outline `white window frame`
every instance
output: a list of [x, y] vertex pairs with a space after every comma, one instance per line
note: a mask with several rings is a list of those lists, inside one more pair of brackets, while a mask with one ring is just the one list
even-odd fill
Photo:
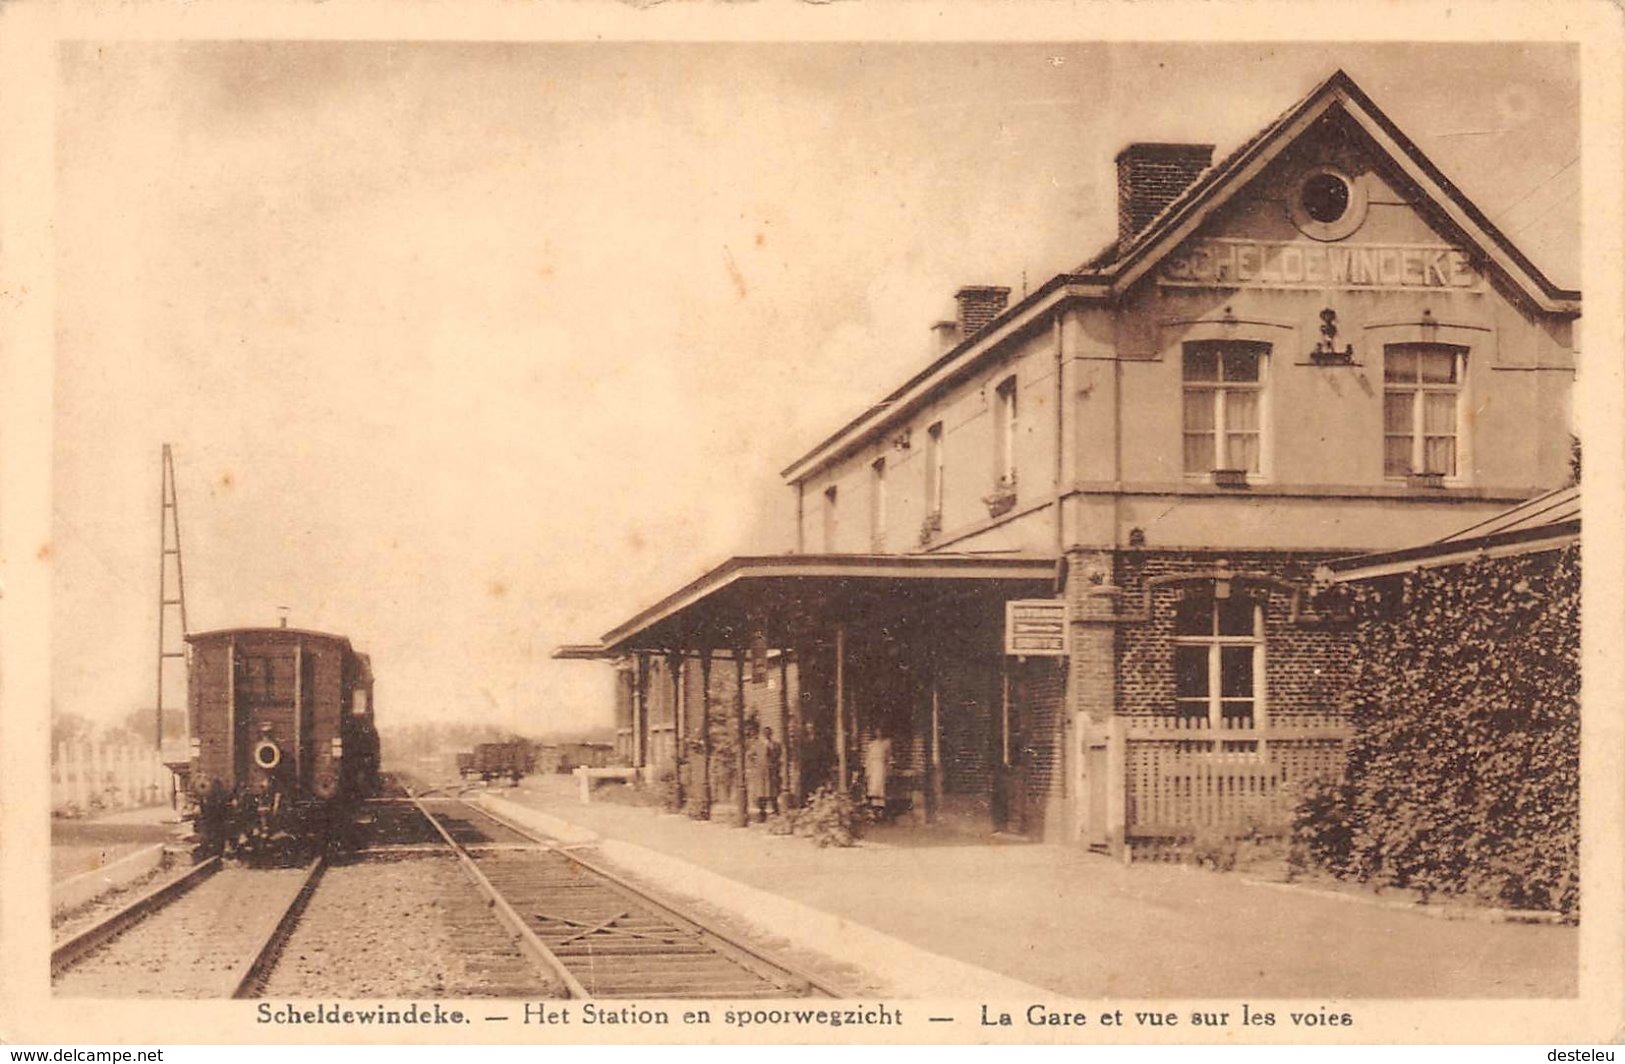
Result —
[[870, 464], [870, 494], [871, 550], [876, 553], [883, 553], [885, 549], [887, 508], [887, 459], [882, 455]]
[[[1252, 633], [1247, 635], [1218, 635], [1218, 600], [1216, 596], [1207, 604], [1212, 633], [1203, 635], [1175, 635], [1174, 647], [1205, 647], [1208, 652], [1207, 729], [1215, 740], [1215, 750], [1222, 751], [1226, 735], [1241, 741], [1257, 742], [1257, 748], [1246, 753], [1263, 753], [1263, 743], [1251, 737], [1267, 727], [1267, 688], [1266, 677], [1267, 651], [1262, 603], [1251, 601]], [[1224, 725], [1222, 685], [1222, 648], [1236, 646], [1252, 647], [1252, 723], [1250, 728], [1225, 729]], [[1184, 717], [1183, 705], [1194, 700], [1181, 698], [1176, 690], [1174, 703], [1179, 716]], [[1231, 595], [1241, 595], [1240, 589], [1231, 588]]]
[[1011, 486], [1015, 485], [1017, 429], [1019, 413], [1018, 383], [1016, 375], [1012, 374], [999, 382], [995, 389], [995, 466], [994, 473], [996, 486]]
[[[1461, 484], [1467, 480], [1464, 470], [1468, 467], [1469, 445], [1464, 427], [1467, 372], [1470, 349], [1462, 344], [1422, 341], [1394, 341], [1383, 345], [1382, 462], [1384, 479], [1401, 482], [1414, 475], [1427, 475], [1425, 425], [1426, 395], [1446, 393], [1454, 395], [1454, 470], [1442, 475], [1446, 484]], [[1448, 351], [1453, 355], [1455, 381], [1443, 383], [1425, 383], [1420, 380], [1420, 361], [1416, 381], [1391, 382], [1387, 375], [1389, 358], [1395, 348], [1408, 348], [1420, 352], [1426, 349]], [[1411, 399], [1411, 449], [1410, 468], [1404, 473], [1391, 473], [1387, 467], [1387, 396], [1395, 392], [1409, 392]]]
[[[1180, 411], [1180, 464], [1184, 476], [1193, 479], [1209, 478], [1214, 471], [1240, 469], [1250, 478], [1264, 480], [1268, 478], [1270, 447], [1267, 382], [1272, 345], [1265, 341], [1241, 339], [1233, 340], [1210, 340], [1187, 341], [1180, 349], [1181, 404]], [[1229, 453], [1226, 392], [1246, 390], [1256, 394], [1258, 469], [1246, 469], [1231, 462]], [[1187, 393], [1209, 392], [1214, 406], [1214, 426], [1212, 430], [1214, 457], [1212, 469], [1192, 470], [1185, 467], [1184, 440], [1191, 434], [1184, 426], [1184, 407]], [[1257, 381], [1225, 381], [1222, 374], [1223, 354], [1227, 347], [1256, 353], [1258, 357]], [[1215, 381], [1193, 381], [1187, 377], [1189, 356], [1201, 350], [1213, 350], [1218, 356], [1220, 379]]]
[[928, 517], [934, 516], [940, 519], [943, 512], [945, 481], [944, 431], [943, 421], [938, 420], [930, 425], [927, 430], [926, 493], [926, 511]]

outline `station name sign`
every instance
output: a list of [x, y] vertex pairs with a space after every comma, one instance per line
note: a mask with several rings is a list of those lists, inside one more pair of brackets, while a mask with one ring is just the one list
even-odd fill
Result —
[[1068, 608], [1064, 600], [1043, 599], [1039, 600], [1011, 600], [1006, 602], [1005, 650], [1007, 655], [1030, 656], [1067, 656], [1070, 650], [1069, 639]]
[[1482, 278], [1466, 251], [1446, 246], [1357, 244], [1336, 244], [1215, 238], [1188, 243], [1162, 260], [1159, 278], [1163, 284], [1178, 286], [1263, 288], [1322, 288], [1333, 287], [1386, 290], [1477, 290]]

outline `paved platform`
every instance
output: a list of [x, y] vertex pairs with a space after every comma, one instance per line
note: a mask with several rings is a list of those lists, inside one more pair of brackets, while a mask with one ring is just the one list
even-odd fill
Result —
[[573, 779], [537, 776], [517, 788], [493, 786], [490, 793], [576, 825], [583, 840], [597, 835], [665, 857], [669, 875], [680, 881], [684, 868], [699, 869], [1003, 977], [1077, 998], [1224, 998], [1567, 997], [1578, 992], [1578, 932], [1572, 927], [1442, 921], [1411, 912], [1245, 882], [1241, 877], [1178, 866], [1121, 863], [1070, 847], [998, 844], [961, 835], [892, 831], [889, 843], [823, 850], [804, 838], [770, 836], [759, 827], [744, 829], [606, 801], [580, 804]]
[[173, 841], [176, 833], [175, 811], [166, 805], [119, 811], [95, 818], [67, 819], [53, 818], [51, 824], [52, 856], [52, 880], [58, 881], [103, 867], [154, 844]]

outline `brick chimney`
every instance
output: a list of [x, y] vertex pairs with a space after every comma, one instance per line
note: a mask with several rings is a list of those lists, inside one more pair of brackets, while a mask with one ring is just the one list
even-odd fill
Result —
[[1211, 164], [1214, 145], [1158, 143], [1135, 143], [1125, 148], [1117, 155], [1119, 243], [1125, 245], [1148, 226], [1158, 213], [1194, 182]]
[[984, 286], [967, 286], [960, 289], [955, 296], [958, 306], [959, 337], [967, 340], [982, 330], [1006, 308], [1010, 291], [1008, 287]]

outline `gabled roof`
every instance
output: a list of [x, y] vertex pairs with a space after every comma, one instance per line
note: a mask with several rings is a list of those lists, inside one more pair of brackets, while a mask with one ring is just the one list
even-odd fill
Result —
[[1580, 495], [1578, 486], [1570, 486], [1539, 496], [1433, 542], [1409, 548], [1334, 560], [1324, 567], [1330, 581], [1342, 583], [1398, 574], [1424, 568], [1463, 563], [1477, 557], [1503, 557], [1558, 549], [1580, 540]]
[[1119, 294], [1204, 223], [1211, 214], [1263, 170], [1325, 115], [1337, 108], [1360, 127], [1454, 228], [1541, 310], [1556, 313], [1578, 313], [1580, 292], [1556, 286], [1455, 186], [1343, 70], [1337, 71], [1283, 114], [1204, 173], [1125, 246], [1110, 245], [1083, 267], [1111, 274], [1113, 291]]
[[1076, 299], [1111, 300], [1123, 294], [1327, 114], [1337, 108], [1358, 126], [1451, 227], [1539, 310], [1557, 314], [1578, 314], [1581, 293], [1555, 285], [1449, 180], [1343, 70], [1339, 70], [1199, 177], [1126, 245], [1114, 240], [1074, 272], [1057, 275], [834, 433], [780, 472], [785, 479], [795, 483], [858, 444], [872, 432], [899, 417], [936, 390], [974, 369], [984, 356], [1013, 335], [1037, 323], [1059, 304]]

